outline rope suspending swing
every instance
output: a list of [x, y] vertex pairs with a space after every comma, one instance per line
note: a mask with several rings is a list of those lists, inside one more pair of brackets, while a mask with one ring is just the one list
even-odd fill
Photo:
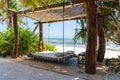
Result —
[[48, 23], [48, 44], [50, 40], [50, 23]]
[[65, 55], [64, 54], [64, 11], [65, 9], [64, 0], [63, 0], [62, 5], [63, 9], [62, 13], [63, 19], [63, 59]]

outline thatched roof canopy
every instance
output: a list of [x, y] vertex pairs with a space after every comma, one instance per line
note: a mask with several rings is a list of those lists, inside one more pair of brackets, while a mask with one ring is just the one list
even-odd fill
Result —
[[[30, 18], [41, 22], [44, 23], [52, 22], [63, 21], [63, 8], [62, 3], [58, 3], [60, 4], [54, 4], [46, 6], [38, 7], [39, 8], [30, 9], [22, 11], [16, 12], [16, 14], [26, 14], [24, 15]], [[88, 0], [72, 0], [72, 5], [70, 2], [66, 3], [64, 3], [65, 8], [64, 13], [64, 20], [71, 20], [84, 18], [86, 17], [85, 10], [85, 6], [84, 2]], [[114, 0], [95, 0], [98, 1], [116, 1]]]
[[[35, 20], [43, 22], [52, 22], [56, 21], [54, 22], [58, 21], [62, 21], [63, 19], [63, 9], [64, 8], [60, 7], [57, 9], [58, 8], [54, 9], [50, 9], [46, 11], [35, 11], [26, 13], [26, 16]], [[75, 5], [71, 6], [73, 5], [65, 7], [64, 14], [64, 19], [66, 20], [77, 19], [85, 17], [85, 12], [84, 5], [82, 4], [78, 4], [80, 5]]]
[[[20, 11], [16, 13], [18, 14], [26, 14], [24, 15], [30, 18], [41, 22], [44, 23], [52, 22], [63, 21], [63, 7], [61, 3], [60, 4], [56, 4], [50, 5], [46, 7], [45, 6], [37, 8], [25, 10], [26, 11]], [[77, 19], [84, 18], [86, 17], [85, 10], [85, 4], [82, 2], [85, 0], [75, 0], [71, 3], [73, 4], [68, 3], [64, 3], [64, 20], [72, 20]]]

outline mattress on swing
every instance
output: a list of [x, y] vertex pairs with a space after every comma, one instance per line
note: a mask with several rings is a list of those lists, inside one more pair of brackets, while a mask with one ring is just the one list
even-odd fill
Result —
[[68, 51], [64, 52], [41, 52], [31, 53], [30, 57], [35, 58], [33, 59], [44, 60], [50, 61], [61, 62], [66, 63], [69, 59], [74, 57], [75, 55], [74, 51]]

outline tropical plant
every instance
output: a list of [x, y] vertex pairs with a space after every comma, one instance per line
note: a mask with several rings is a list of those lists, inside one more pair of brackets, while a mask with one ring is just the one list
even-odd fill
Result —
[[[103, 0], [95, 2], [97, 3], [98, 10], [97, 8], [98, 12], [98, 14], [99, 12], [101, 16], [102, 14], [102, 21], [98, 21], [98, 28], [99, 44], [98, 53], [97, 57], [97, 61], [102, 62], [104, 58], [105, 50], [105, 42], [104, 33], [107, 40], [110, 40], [116, 44], [119, 44], [120, 46], [120, 38], [119, 40], [120, 34], [120, 24], [119, 20], [120, 22], [120, 18], [119, 14], [120, 16], [119, 3], [116, 1], [101, 1]], [[74, 41], [76, 41], [80, 38], [85, 38], [83, 37], [82, 37], [80, 32], [82, 31], [79, 30], [74, 37]], [[103, 25], [100, 24], [103, 22]], [[82, 24], [84, 23], [79, 23]]]
[[108, 41], [109, 40], [110, 40], [116, 44], [120, 45], [120, 38], [119, 40], [120, 34], [120, 21], [119, 23], [120, 19], [120, 10], [118, 9], [119, 5], [120, 4], [116, 1], [109, 2], [101, 1], [103, 2], [98, 2], [99, 8], [102, 15], [109, 15], [104, 17], [103, 18], [103, 26], [105, 35]]
[[48, 51], [53, 51], [53, 52], [57, 51], [56, 47], [51, 44], [47, 43], [46, 41], [45, 43], [44, 47], [45, 45], [45, 50]]
[[75, 43], [80, 39], [82, 39], [82, 43], [85, 43], [86, 41], [86, 25], [85, 27], [86, 22], [85, 19], [84, 19], [77, 21], [77, 24], [79, 24], [79, 28], [77, 28], [75, 29], [75, 33], [73, 39], [74, 44]]
[[28, 9], [29, 8], [33, 8], [37, 7], [42, 6], [42, 5], [47, 6], [51, 4], [60, 3], [64, 1], [64, 2], [68, 2], [72, 0], [16, 0], [16, 2], [20, 5], [25, 6], [23, 7]]
[[[39, 39], [38, 34], [33, 34], [31, 30], [30, 32], [30, 29], [27, 30], [21, 27], [19, 27], [19, 42], [18, 51], [18, 55], [26, 55], [30, 53], [30, 52], [34, 52], [38, 51], [38, 43]], [[11, 55], [12, 53], [14, 41], [14, 35], [13, 28], [9, 28], [9, 29], [0, 33], [0, 39], [1, 37], [0, 42], [0, 56], [2, 56]], [[52, 44], [45, 43], [45, 50], [53, 51], [57, 51], [56, 50], [55, 46], [51, 45]]]
[[[102, 1], [97, 1], [97, 3], [98, 9], [102, 16], [103, 15], [107, 15], [102, 17], [103, 19], [103, 26], [105, 35], [108, 41], [109, 40], [110, 40], [116, 44], [119, 44], [120, 46], [120, 38], [119, 40], [120, 34], [120, 16], [119, 3], [116, 1], [106, 1], [102, 0], [104, 1], [100, 0]], [[78, 39], [82, 38], [82, 40], [85, 40], [85, 35], [84, 38], [81, 34], [82, 29], [81, 26], [78, 30], [77, 34], [76, 32], [73, 39], [75, 43]], [[80, 23], [81, 25], [80, 26], [84, 25], [82, 24], [84, 23]], [[87, 30], [82, 30], [85, 31]]]
[[8, 30], [4, 31], [0, 33], [0, 56], [4, 56], [9, 55], [13, 52], [12, 51], [14, 40], [13, 38], [14, 36], [13, 30], [11, 28]]
[[[11, 10], [14, 11], [18, 11], [22, 9], [22, 6], [19, 6], [15, 0], [0, 0], [0, 13], [1, 13], [0, 17], [0, 21], [1, 21], [6, 24], [9, 26], [7, 27], [12, 27], [12, 16], [11, 18], [12, 14], [11, 16]], [[22, 17], [20, 16], [18, 16], [18, 22], [21, 24], [26, 24], [22, 21]]]

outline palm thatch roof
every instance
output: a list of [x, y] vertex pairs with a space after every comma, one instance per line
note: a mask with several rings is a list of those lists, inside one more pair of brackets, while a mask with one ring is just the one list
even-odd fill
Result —
[[[41, 10], [26, 13], [26, 16], [33, 19], [44, 23], [47, 22], [51, 22], [62, 21], [63, 19], [63, 7], [62, 6], [60, 7], [55, 9], [51, 9], [44, 11], [39, 11]], [[77, 4], [75, 5], [71, 6], [73, 5], [65, 6], [64, 13], [64, 20], [68, 20], [77, 19], [84, 18], [86, 16], [85, 13], [84, 4]]]
[[71, 3], [64, 3], [64, 11], [63, 9], [63, 5], [62, 3], [58, 4], [49, 5], [47, 6], [43, 6], [38, 8], [30, 9], [22, 11], [16, 12], [16, 14], [23, 14], [28, 17], [30, 18], [41, 22], [44, 23], [52, 22], [63, 21], [63, 11], [64, 13], [64, 20], [72, 20], [77, 19], [84, 18], [86, 17], [85, 10], [85, 6], [83, 2], [85, 0], [74, 0], [71, 5]]

